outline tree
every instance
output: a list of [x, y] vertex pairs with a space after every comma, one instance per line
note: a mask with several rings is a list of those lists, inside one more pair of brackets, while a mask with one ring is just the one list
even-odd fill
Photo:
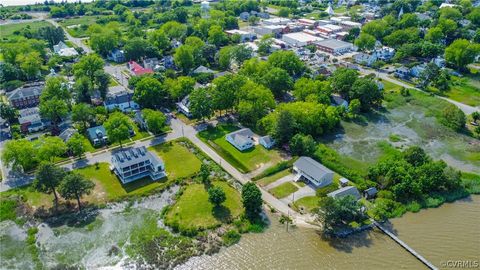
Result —
[[55, 45], [59, 43], [60, 41], [64, 41], [64, 32], [62, 28], [60, 27], [56, 27], [49, 25], [50, 26], [45, 26], [38, 29], [36, 34], [36, 38], [37, 37], [41, 39], [46, 40], [51, 48]]
[[176, 49], [174, 56], [174, 61], [177, 66], [181, 68], [184, 74], [188, 74], [189, 71], [193, 68], [194, 64], [194, 50], [191, 46], [185, 45], [183, 45]]
[[199, 119], [203, 119], [212, 117], [214, 112], [214, 105], [212, 99], [211, 89], [204, 87], [200, 87], [193, 90], [189, 96], [190, 106], [190, 110], [193, 117]]
[[32, 169], [36, 166], [37, 162], [37, 154], [32, 142], [28, 140], [24, 139], [18, 140], [10, 140], [5, 143], [2, 153], [2, 161], [7, 165], [11, 165], [13, 169], [22, 169], [26, 172]]
[[69, 111], [68, 104], [63, 100], [56, 98], [51, 98], [53, 99], [44, 100], [40, 102], [40, 114], [45, 118], [50, 120], [52, 124], [51, 123], [53, 133], [57, 132], [57, 126], [59, 122], [63, 117], [67, 116]]
[[226, 199], [226, 195], [222, 188], [213, 186], [208, 189], [209, 201], [216, 207], [220, 206]]
[[93, 108], [89, 105], [85, 103], [78, 103], [73, 106], [72, 111], [72, 120], [75, 122], [80, 122], [82, 126], [82, 130], [86, 130], [88, 123], [89, 123], [93, 120], [94, 116], [94, 112]]
[[295, 133], [297, 129], [297, 124], [295, 119], [291, 112], [287, 110], [282, 110], [279, 115], [277, 122], [276, 121], [274, 136], [275, 140], [279, 142], [280, 143], [284, 143], [289, 141]]
[[56, 157], [59, 157], [65, 154], [67, 150], [67, 148], [64, 142], [60, 137], [54, 136], [43, 136], [36, 142], [36, 146], [38, 153], [38, 157], [40, 161], [44, 161], [53, 162]]
[[363, 25], [361, 30], [364, 34], [365, 33], [369, 34], [373, 36], [378, 40], [382, 40], [384, 36], [388, 33], [389, 28], [386, 22], [382, 20], [373, 20]]
[[39, 53], [34, 51], [33, 51], [19, 57], [20, 67], [25, 74], [28, 80], [34, 79], [39, 75], [41, 66], [42, 64], [42, 60]]
[[95, 183], [90, 180], [86, 179], [83, 175], [75, 173], [70, 173], [65, 176], [63, 180], [60, 184], [58, 188], [60, 194], [64, 198], [68, 200], [75, 199], [77, 200], [78, 206], [79, 211], [81, 211], [81, 204], [80, 199], [84, 196], [90, 194], [95, 186]]
[[238, 105], [239, 91], [246, 82], [248, 80], [244, 76], [231, 74], [227, 74], [227, 75], [219, 77], [213, 80], [213, 86], [214, 84], [213, 93], [213, 100], [214, 108], [218, 110], [225, 110], [232, 109]]
[[425, 39], [433, 43], [439, 43], [445, 37], [440, 27], [432, 27], [430, 28], [429, 28], [426, 35], [425, 34]]
[[239, 100], [237, 108], [239, 119], [244, 125], [249, 126], [255, 126], [258, 120], [266, 115], [269, 111], [275, 107], [275, 101], [272, 92], [263, 85], [259, 85], [251, 81], [247, 81], [246, 85], [243, 85], [238, 94]]
[[80, 134], [78, 133], [74, 133], [67, 142], [66, 144], [68, 149], [72, 155], [79, 157], [81, 157], [85, 152], [85, 146], [84, 141], [85, 143], [85, 138]]
[[167, 87], [170, 95], [173, 99], [178, 100], [182, 99], [184, 97], [192, 92], [194, 88], [196, 82], [194, 78], [187, 76], [180, 76], [179, 78], [173, 79], [168, 78], [165, 80], [165, 84]]
[[344, 68], [340, 68], [336, 70], [335, 70], [331, 77], [331, 85], [334, 91], [338, 93], [344, 98], [349, 98], [350, 94], [350, 91], [354, 83], [358, 77], [359, 76], [357, 71], [353, 69]]
[[297, 134], [291, 138], [289, 146], [290, 146], [290, 150], [293, 155], [300, 156], [313, 156], [314, 153], [316, 149], [316, 143], [314, 139], [309, 135]]
[[261, 212], [262, 210], [262, 196], [261, 192], [257, 186], [253, 182], [249, 182], [242, 186], [242, 202], [245, 209], [246, 215], [251, 219], [256, 219]]
[[476, 43], [472, 43], [467, 40], [463, 39], [457, 39], [445, 49], [445, 57], [446, 61], [453, 64], [458, 68], [465, 69], [467, 65], [473, 62], [475, 58], [480, 52], [480, 45]]
[[268, 61], [271, 66], [281, 68], [285, 70], [292, 76], [300, 76], [306, 68], [304, 64], [293, 51], [285, 51], [281, 50], [273, 53], [269, 56]]
[[148, 56], [152, 56], [155, 54], [154, 49], [150, 43], [146, 40], [142, 38], [138, 37], [137, 37], [130, 39], [126, 42], [124, 47], [125, 55], [126, 59], [133, 60], [137, 60], [143, 57]]
[[272, 42], [273, 44], [272, 37], [269, 35], [264, 35], [258, 44], [258, 51], [259, 55], [264, 56], [268, 55], [270, 53]]
[[361, 33], [357, 38], [355, 41], [355, 45], [361, 50], [363, 51], [367, 50], [371, 50], [375, 47], [375, 43], [376, 41], [375, 37], [369, 34], [365, 33]]
[[466, 122], [466, 117], [464, 113], [459, 108], [454, 105], [449, 104], [442, 112], [442, 118], [441, 123], [450, 128], [454, 130], [458, 131], [462, 130], [465, 126]]
[[336, 199], [328, 196], [322, 199], [320, 203], [320, 206], [316, 212], [317, 216], [317, 220], [323, 225], [323, 231], [327, 234], [332, 233], [336, 230], [346, 226], [352, 222], [361, 222], [367, 218], [362, 210], [362, 206], [354, 197], [350, 195]]
[[209, 179], [210, 175], [210, 169], [208, 165], [203, 163], [202, 163], [200, 168], [199, 175], [202, 181], [205, 185], [209, 185], [210, 183]]
[[228, 37], [227, 36], [224, 32], [221, 26], [216, 25], [212, 25], [209, 30], [208, 33], [208, 42], [218, 47], [225, 45], [228, 41]]
[[120, 39], [119, 35], [113, 31], [109, 30], [103, 30], [102, 32], [98, 33], [92, 33], [90, 37], [90, 41], [89, 43], [93, 50], [94, 50], [101, 55], [106, 56], [107, 56], [109, 52], [110, 52], [117, 47]]
[[17, 111], [15, 108], [8, 104], [3, 102], [0, 102], [0, 117], [7, 120], [10, 123], [14, 122], [16, 120], [18, 112]]
[[301, 78], [295, 82], [293, 94], [297, 100], [306, 101], [306, 100], [315, 101], [325, 104], [330, 104], [330, 99], [331, 91], [328, 82], [309, 79], [307, 78]]
[[281, 17], [288, 17], [290, 13], [290, 9], [286, 7], [283, 7], [278, 10], [278, 14], [277, 15]]
[[472, 113], [471, 116], [474, 122], [477, 122], [480, 118], [480, 113], [477, 111], [476, 111]]
[[91, 82], [95, 81], [95, 72], [99, 70], [103, 70], [104, 64], [104, 63], [103, 59], [96, 54], [89, 54], [82, 57], [79, 62], [73, 65], [74, 74], [77, 79], [83, 76], [85, 76], [89, 78]]
[[418, 146], [412, 146], [408, 148], [403, 152], [403, 158], [409, 163], [413, 166], [416, 167], [420, 166], [430, 161], [428, 156], [422, 148]]
[[108, 137], [111, 142], [119, 142], [122, 148], [122, 142], [130, 137], [130, 133], [133, 128], [131, 121], [128, 117], [120, 112], [113, 112], [104, 124]]
[[372, 79], [368, 78], [358, 78], [353, 84], [349, 95], [349, 99], [357, 99], [360, 101], [362, 110], [367, 111], [373, 106], [380, 106], [383, 98], [383, 93]]
[[170, 41], [168, 37], [163, 31], [159, 30], [155, 30], [147, 33], [148, 39], [150, 43], [158, 49], [160, 53], [166, 50], [170, 47]]
[[162, 112], [149, 109], [143, 109], [142, 112], [143, 115], [148, 128], [148, 130], [154, 134], [159, 134], [163, 132], [163, 129], [166, 123], [166, 117]]
[[354, 118], [360, 113], [361, 105], [360, 101], [358, 99], [354, 99], [350, 101], [349, 105], [348, 110], [352, 117]]
[[261, 83], [270, 89], [276, 98], [280, 98], [284, 96], [285, 93], [293, 87], [293, 81], [289, 74], [284, 70], [280, 68], [271, 68], [262, 78]]
[[63, 168], [57, 167], [51, 163], [41, 163], [37, 171], [35, 179], [33, 184], [34, 189], [40, 192], [44, 193], [49, 194], [53, 193], [54, 197], [55, 206], [59, 205], [58, 204], [58, 196], [56, 190], [65, 176], [65, 172]]
[[165, 88], [157, 79], [150, 77], [144, 77], [137, 83], [135, 87], [135, 91], [133, 97], [134, 101], [140, 105], [145, 108], [154, 108], [157, 106], [161, 106], [165, 101], [168, 97], [168, 92]]

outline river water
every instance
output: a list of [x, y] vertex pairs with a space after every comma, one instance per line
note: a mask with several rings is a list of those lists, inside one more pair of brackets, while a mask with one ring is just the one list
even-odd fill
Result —
[[[389, 238], [380, 232], [375, 230], [361, 233], [349, 238], [337, 241], [333, 244], [321, 238], [314, 230], [299, 228], [286, 232], [285, 226], [280, 224], [272, 217], [272, 225], [264, 234], [250, 234], [242, 237], [241, 241], [236, 245], [212, 256], [203, 256], [193, 258], [177, 269], [330, 269], [428, 269]], [[442, 262], [449, 260], [480, 260], [480, 196], [477, 195], [451, 204], [445, 204], [439, 208], [423, 210], [418, 213], [410, 213], [400, 218], [392, 220], [392, 227], [402, 240], [408, 244], [439, 268]]]

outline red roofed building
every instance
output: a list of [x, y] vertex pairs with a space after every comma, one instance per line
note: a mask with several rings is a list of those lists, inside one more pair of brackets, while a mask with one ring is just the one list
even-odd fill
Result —
[[155, 72], [153, 70], [149, 68], [145, 68], [138, 64], [137, 62], [133, 61], [129, 61], [128, 64], [128, 66], [130, 70], [134, 75], [139, 76], [145, 74], [150, 74]]

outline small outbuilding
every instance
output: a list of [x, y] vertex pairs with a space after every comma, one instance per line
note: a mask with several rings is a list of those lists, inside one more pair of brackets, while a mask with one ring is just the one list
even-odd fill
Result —
[[271, 136], [267, 135], [268, 136], [263, 136], [259, 138], [259, 143], [267, 149], [269, 149], [273, 147], [275, 143], [275, 141]]
[[345, 178], [340, 178], [339, 181], [341, 187], [345, 187], [348, 186], [349, 182], [349, 180]]
[[363, 192], [364, 197], [367, 199], [372, 199], [376, 196], [378, 192], [376, 188], [375, 187], [371, 187], [367, 189]]

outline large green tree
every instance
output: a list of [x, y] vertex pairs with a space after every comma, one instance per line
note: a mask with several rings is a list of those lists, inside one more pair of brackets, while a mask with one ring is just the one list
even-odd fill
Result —
[[85, 131], [89, 123], [94, 120], [95, 113], [93, 108], [89, 105], [85, 103], [78, 103], [73, 106], [72, 111], [72, 119], [74, 122], [81, 123], [81, 129]]
[[54, 195], [54, 199], [55, 205], [58, 205], [58, 196], [56, 190], [65, 176], [65, 172], [63, 168], [58, 167], [51, 163], [41, 163], [37, 171], [35, 179], [33, 183], [33, 187], [38, 191], [43, 193], [50, 194], [52, 193]]
[[144, 108], [154, 108], [157, 106], [162, 106], [168, 97], [168, 92], [162, 84], [156, 79], [152, 77], [144, 77], [136, 84], [133, 99]]
[[133, 130], [133, 126], [132, 122], [129, 117], [120, 112], [113, 112], [104, 124], [105, 129], [109, 139], [109, 141], [114, 142], [118, 142], [123, 148], [122, 141], [127, 140], [130, 136], [130, 131]]
[[165, 127], [166, 123], [166, 117], [162, 112], [154, 110], [148, 109], [143, 109], [142, 112], [144, 118], [148, 128], [148, 130], [154, 134], [159, 134], [163, 132], [163, 128]]
[[290, 75], [295, 77], [300, 75], [304, 72], [305, 68], [304, 64], [293, 51], [285, 51], [281, 50], [273, 53], [268, 57], [268, 62], [271, 66], [281, 68], [287, 71]]
[[251, 219], [257, 219], [262, 210], [262, 195], [260, 189], [253, 182], [249, 182], [245, 184], [244, 184], [242, 188], [242, 199], [243, 205], [245, 209], [246, 215]]
[[42, 136], [39, 140], [35, 142], [36, 147], [38, 152], [38, 157], [40, 161], [50, 162], [54, 162], [55, 158], [57, 158], [65, 154], [67, 150], [67, 148], [64, 142], [60, 137], [54, 136]]
[[174, 61], [177, 66], [182, 69], [182, 70], [184, 74], [188, 74], [192, 68], [193, 68], [195, 63], [194, 60], [194, 50], [191, 46], [185, 45], [183, 45], [176, 49], [174, 56]]
[[457, 39], [445, 49], [445, 58], [447, 62], [451, 63], [457, 67], [461, 69], [465, 69], [467, 65], [473, 62], [476, 56], [480, 55], [480, 44], [476, 43], [471, 43], [470, 41], [463, 39]]
[[2, 155], [2, 159], [6, 165], [11, 165], [14, 170], [22, 169], [25, 171], [29, 171], [35, 167], [37, 163], [37, 152], [33, 145], [31, 141], [24, 139], [18, 140], [10, 140], [5, 143], [3, 148]]
[[372, 50], [375, 46], [376, 39], [375, 38], [375, 37], [369, 34], [365, 33], [361, 33], [355, 40], [355, 45], [362, 51], [368, 50]]
[[267, 71], [263, 76], [260, 83], [261, 83], [270, 89], [276, 98], [282, 98], [286, 92], [293, 88], [293, 81], [288, 72], [280, 68], [276, 68], [274, 67]]
[[58, 188], [60, 193], [62, 197], [68, 200], [75, 199], [77, 200], [78, 206], [79, 211], [81, 211], [81, 202], [80, 200], [83, 196], [91, 194], [91, 193], [95, 186], [95, 183], [90, 180], [86, 179], [83, 175], [75, 173], [70, 173], [65, 176], [63, 180], [60, 184]]
[[190, 110], [193, 117], [199, 119], [203, 119], [212, 117], [214, 112], [214, 104], [212, 98], [212, 92], [211, 88], [205, 87], [200, 87], [193, 90], [189, 96], [190, 104]]
[[222, 188], [213, 186], [208, 189], [209, 200], [213, 205], [217, 207], [221, 205], [226, 199], [226, 195]]

